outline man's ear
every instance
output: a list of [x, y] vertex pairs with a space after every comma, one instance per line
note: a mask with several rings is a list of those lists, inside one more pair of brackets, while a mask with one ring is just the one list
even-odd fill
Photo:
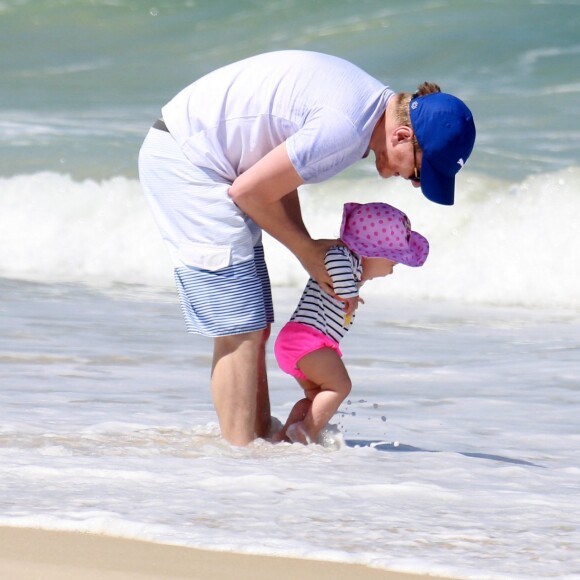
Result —
[[414, 134], [413, 129], [409, 127], [404, 125], [400, 125], [394, 130], [392, 134], [392, 144], [395, 145], [400, 143], [404, 143], [409, 141], [413, 139]]

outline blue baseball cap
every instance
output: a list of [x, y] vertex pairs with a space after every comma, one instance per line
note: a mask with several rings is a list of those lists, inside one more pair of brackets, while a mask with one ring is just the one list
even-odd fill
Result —
[[473, 150], [476, 133], [473, 117], [470, 110], [460, 99], [449, 94], [438, 92], [412, 98], [410, 102], [410, 117], [413, 129], [423, 154], [420, 170], [420, 183], [423, 194], [431, 201], [445, 205], [453, 205], [454, 199], [455, 176], [464, 165]]

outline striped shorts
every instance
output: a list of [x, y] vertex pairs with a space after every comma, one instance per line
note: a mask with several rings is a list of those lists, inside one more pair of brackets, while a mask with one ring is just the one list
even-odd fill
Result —
[[175, 268], [175, 279], [188, 332], [214, 337], [245, 333], [263, 329], [274, 320], [273, 306], [270, 283], [262, 245], [255, 249], [254, 260], [232, 265], [220, 270], [212, 271], [189, 267]]

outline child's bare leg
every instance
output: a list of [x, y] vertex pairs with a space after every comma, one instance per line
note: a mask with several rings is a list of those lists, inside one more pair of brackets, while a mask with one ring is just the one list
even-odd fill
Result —
[[285, 429], [290, 425], [299, 421], [303, 421], [312, 403], [312, 401], [307, 398], [303, 398], [296, 403], [292, 409], [285, 424], [284, 429]]
[[322, 348], [306, 355], [297, 363], [298, 368], [308, 377], [308, 381], [299, 381], [309, 399], [312, 398], [312, 403], [303, 420], [303, 427], [306, 434], [311, 441], [316, 441], [320, 432], [324, 428], [350, 392], [352, 385], [350, 378], [341, 358], [332, 348]]
[[295, 423], [303, 421], [312, 403], [311, 399], [304, 398], [295, 403], [283, 427], [272, 439], [273, 442], [289, 441], [286, 432], [289, 426]]

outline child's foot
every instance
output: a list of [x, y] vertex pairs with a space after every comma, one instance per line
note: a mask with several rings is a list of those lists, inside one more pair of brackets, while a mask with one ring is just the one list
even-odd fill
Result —
[[269, 437], [268, 440], [272, 443], [277, 443], [285, 441], [289, 441], [288, 440], [286, 436], [285, 430], [281, 430]]
[[336, 425], [329, 423], [322, 429], [316, 442], [326, 448], [333, 449], [337, 450], [345, 447], [344, 438], [342, 434]]
[[286, 437], [293, 443], [300, 443], [306, 445], [313, 443], [305, 429], [302, 421], [291, 424], [286, 430]]
[[270, 423], [269, 427], [268, 432], [264, 438], [269, 441], [273, 441], [275, 436], [279, 434], [283, 429], [282, 423], [277, 417], [271, 416], [270, 419]]

